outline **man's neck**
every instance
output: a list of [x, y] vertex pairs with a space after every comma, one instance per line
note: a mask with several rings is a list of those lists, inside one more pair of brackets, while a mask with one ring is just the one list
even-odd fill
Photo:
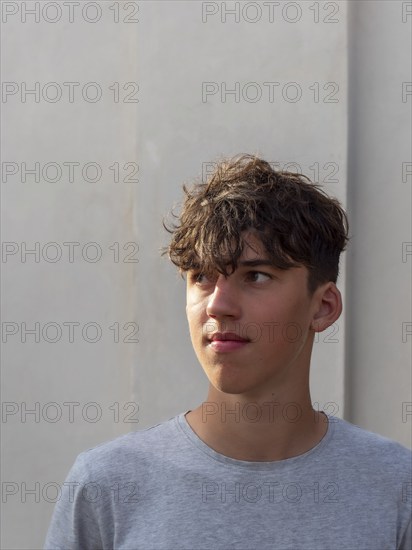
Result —
[[186, 419], [193, 430], [201, 440], [218, 453], [235, 459], [247, 461], [273, 461], [282, 460], [303, 454], [317, 445], [325, 435], [328, 429], [328, 421], [326, 415], [313, 409], [308, 395], [309, 399], [290, 401], [283, 403], [276, 401], [264, 401], [259, 404], [255, 402], [244, 402], [234, 399], [203, 402], [200, 406], [186, 414]]

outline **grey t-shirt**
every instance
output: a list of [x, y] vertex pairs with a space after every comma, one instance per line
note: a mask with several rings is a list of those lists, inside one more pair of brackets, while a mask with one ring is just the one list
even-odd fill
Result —
[[56, 506], [45, 544], [45, 549], [201, 550], [412, 550], [411, 506], [412, 502], [412, 452], [398, 443], [364, 430], [343, 420], [329, 416], [328, 432], [316, 446], [304, 454], [284, 460], [268, 462], [248, 462], [227, 457], [210, 448], [197, 436], [182, 413], [164, 422], [115, 439], [79, 454], [63, 486], [61, 497]]

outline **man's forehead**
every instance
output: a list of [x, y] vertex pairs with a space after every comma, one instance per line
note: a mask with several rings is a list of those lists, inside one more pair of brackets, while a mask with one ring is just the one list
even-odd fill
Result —
[[[240, 245], [242, 251], [236, 262], [236, 269], [243, 266], [252, 267], [262, 265], [269, 266], [276, 269], [285, 269], [279, 267], [279, 263], [272, 255], [268, 253], [264, 244], [258, 233], [253, 227], [242, 232], [239, 237]], [[194, 262], [192, 269], [197, 271], [200, 270], [206, 274], [216, 272], [217, 268], [212, 248], [211, 252], [201, 255], [203, 256]], [[233, 262], [233, 258], [227, 257], [223, 264], [231, 273]], [[296, 264], [294, 268], [290, 267], [286, 269], [298, 269], [303, 267], [303, 265]], [[236, 242], [234, 238], [230, 243], [234, 250]], [[293, 260], [287, 255], [288, 260]]]
[[240, 260], [253, 260], [256, 258], [268, 259], [268, 255], [266, 250], [260, 238], [250, 232], [246, 232], [241, 235], [242, 248], [243, 248]]
[[[244, 231], [240, 237], [240, 243], [242, 250], [242, 252], [236, 263], [238, 267], [242, 266], [265, 265], [274, 265], [269, 256], [260, 238], [249, 231]], [[194, 267], [194, 269], [201, 269], [205, 271], [211, 270], [213, 271], [217, 268], [214, 264], [213, 252], [203, 256], [203, 258]], [[225, 263], [226, 267], [230, 267], [232, 263], [232, 258], [228, 257]]]
[[[269, 255], [261, 239], [252, 230], [248, 230], [242, 232], [239, 239], [242, 252], [238, 260], [238, 264], [241, 264], [245, 262], [254, 261], [258, 259], [262, 259], [269, 263]], [[228, 258], [227, 264], [231, 263], [230, 262], [230, 258]]]

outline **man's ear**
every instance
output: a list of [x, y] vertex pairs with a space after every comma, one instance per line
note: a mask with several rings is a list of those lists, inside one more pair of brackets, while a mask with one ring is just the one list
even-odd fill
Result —
[[333, 282], [329, 282], [321, 287], [315, 292], [318, 294], [316, 302], [317, 306], [316, 312], [313, 316], [310, 328], [316, 332], [321, 332], [330, 326], [340, 317], [342, 310], [342, 299], [340, 291]]

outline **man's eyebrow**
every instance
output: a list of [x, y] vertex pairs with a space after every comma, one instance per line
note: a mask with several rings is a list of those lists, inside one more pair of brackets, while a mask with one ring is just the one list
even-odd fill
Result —
[[262, 265], [266, 265], [271, 267], [276, 268], [272, 261], [266, 259], [262, 259], [258, 258], [257, 259], [240, 261], [238, 265], [252, 267]]

